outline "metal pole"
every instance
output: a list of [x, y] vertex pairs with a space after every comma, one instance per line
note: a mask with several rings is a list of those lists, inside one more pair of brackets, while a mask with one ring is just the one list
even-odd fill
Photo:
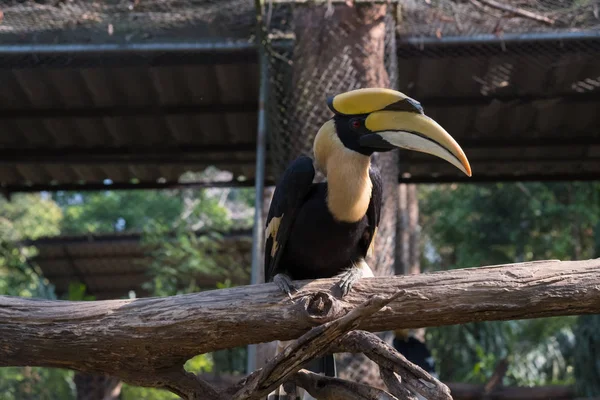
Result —
[[107, 43], [85, 44], [18, 44], [0, 45], [0, 55], [5, 56], [12, 55], [45, 54], [99, 54], [104, 55], [138, 53], [176, 53], [183, 52], [187, 53], [204, 52], [221, 52], [256, 51], [256, 44], [248, 41], [236, 40], [238, 41], [214, 40], [216, 41], [192, 42], [170, 42], [158, 43], [154, 42], [146, 43]]
[[491, 34], [451, 36], [439, 38], [435, 37], [418, 37], [414, 36], [400, 37], [397, 39], [398, 46], [402, 47], [407, 45], [418, 46], [438, 46], [491, 44], [508, 43], [535, 42], [539, 43], [544, 42], [561, 41], [566, 42], [575, 41], [600, 40], [600, 31], [583, 31], [581, 32], [561, 32], [539, 33], [513, 34], [508, 34], [501, 36]]
[[256, 158], [255, 188], [256, 192], [255, 203], [254, 226], [252, 257], [251, 284], [260, 283], [260, 269], [262, 262], [262, 246], [264, 232], [263, 219], [264, 184], [265, 180], [266, 150], [267, 131], [266, 126], [266, 101], [268, 86], [268, 71], [267, 58], [265, 53], [261, 51], [260, 58], [260, 74], [259, 101]]
[[[253, 232], [252, 260], [251, 273], [251, 284], [255, 284], [260, 283], [262, 262], [263, 258], [264, 225], [263, 221], [264, 181], [266, 158], [266, 144], [267, 136], [266, 113], [266, 107], [268, 91], [268, 61], [264, 41], [266, 40], [262, 18], [262, 6], [260, 0], [256, 0], [257, 12], [257, 37], [259, 57], [260, 78], [259, 85], [259, 97], [256, 156], [255, 189], [255, 208]], [[253, 372], [256, 368], [256, 345], [252, 344], [248, 346], [247, 357], [247, 374]]]

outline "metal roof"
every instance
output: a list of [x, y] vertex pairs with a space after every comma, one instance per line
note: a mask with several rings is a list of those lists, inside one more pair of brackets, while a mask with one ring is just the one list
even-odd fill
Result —
[[[502, 41], [489, 35], [469, 38], [447, 38], [440, 40], [406, 40], [399, 50], [401, 90], [421, 101], [426, 113], [447, 129], [463, 147], [471, 163], [474, 181], [515, 180], [599, 179], [600, 170], [600, 90], [600, 32], [566, 35], [521, 35], [505, 36]], [[407, 152], [404, 159], [403, 172], [422, 182], [452, 180], [460, 175], [445, 163], [421, 153]]]
[[[109, 299], [127, 297], [130, 290], [135, 292], [137, 297], [143, 297], [150, 294], [141, 285], [150, 280], [149, 269], [150, 257], [147, 248], [143, 246], [140, 234], [134, 233], [48, 237], [24, 243], [35, 246], [39, 252], [32, 260], [40, 267], [45, 277], [54, 285], [58, 295], [63, 295], [68, 291], [69, 283], [77, 280], [86, 285], [87, 294], [93, 295], [98, 299]], [[223, 243], [228, 255], [233, 257], [239, 265], [250, 265], [251, 230], [229, 232], [223, 236]], [[213, 288], [222, 276], [199, 274], [195, 279], [200, 288]], [[247, 284], [234, 277], [234, 284]], [[219, 257], [212, 254], [211, 257]]]
[[[178, 186], [181, 173], [201, 170], [210, 165], [233, 172], [233, 181], [221, 185], [251, 185], [254, 178], [258, 100], [257, 52], [253, 42], [253, 2], [246, 0], [203, 0], [198, 2], [152, 1], [135, 2], [116, 0], [102, 5], [73, 0], [66, 6], [53, 7], [30, 2], [5, 7], [0, 36], [0, 118], [3, 130], [0, 136], [0, 187], [6, 192], [57, 189], [102, 189], [107, 179], [117, 188], [157, 188]], [[461, 10], [462, 23], [451, 17], [451, 11], [411, 1], [405, 2], [397, 39], [400, 90], [421, 101], [427, 114], [439, 121], [463, 147], [473, 166], [472, 181], [560, 179], [597, 179], [600, 168], [600, 114], [600, 35], [595, 18], [577, 19], [579, 31], [549, 28], [545, 32], [529, 33], [537, 25], [509, 20], [502, 35], [489, 34], [497, 28], [481, 10]], [[400, 181], [431, 182], [466, 180], [446, 163], [425, 154], [402, 152]], [[272, 24], [280, 24], [287, 14], [274, 12]], [[290, 41], [277, 41], [276, 46], [289, 47]], [[267, 167], [267, 184], [275, 178]], [[458, 7], [473, 7], [468, 2]]]
[[235, 180], [239, 177], [253, 178], [255, 158], [255, 140], [257, 79], [247, 79], [258, 74], [256, 63], [251, 60], [225, 64], [142, 65], [38, 68], [22, 65], [8, 67], [6, 58], [4, 68], [0, 68], [0, 118], [3, 130], [0, 140], [0, 181], [8, 191], [19, 190], [19, 186], [34, 185], [34, 190], [49, 184], [70, 184], [83, 182], [100, 184], [107, 178], [118, 184], [128, 183], [133, 179], [146, 184], [161, 182], [174, 183], [186, 171], [200, 172], [210, 165], [232, 172]]

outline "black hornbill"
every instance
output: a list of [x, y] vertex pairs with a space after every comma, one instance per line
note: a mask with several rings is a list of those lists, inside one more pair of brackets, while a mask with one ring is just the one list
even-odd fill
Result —
[[[376, 152], [385, 152], [398, 148], [403, 148], [428, 153], [444, 159], [471, 177], [470, 165], [463, 151], [453, 138], [438, 123], [426, 116], [418, 102], [397, 91], [379, 88], [369, 88], [350, 91], [329, 98], [327, 103], [334, 116], [322, 125], [315, 138], [313, 148], [315, 166], [326, 175], [326, 182], [314, 183], [315, 169], [311, 158], [304, 156], [298, 158], [289, 165], [275, 189], [266, 223], [265, 266], [265, 281], [274, 281], [289, 297], [294, 289], [290, 280], [314, 279], [338, 276], [342, 295], [346, 295], [358, 278], [373, 275], [364, 258], [372, 253], [382, 205], [382, 183], [379, 170], [371, 163], [370, 156]], [[327, 356], [312, 367], [315, 372], [324, 372], [329, 376], [335, 376], [333, 357]]]

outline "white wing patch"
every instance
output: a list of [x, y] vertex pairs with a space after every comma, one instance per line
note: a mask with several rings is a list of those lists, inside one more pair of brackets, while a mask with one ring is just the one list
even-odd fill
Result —
[[279, 227], [284, 214], [279, 217], [273, 217], [269, 223], [265, 231], [265, 240], [268, 240], [271, 236], [273, 239], [273, 244], [271, 250], [271, 257], [274, 257], [278, 247], [278, 242], [276, 239]]
[[367, 257], [371, 257], [374, 253], [375, 238], [376, 238], [378, 227], [375, 227], [373, 235], [367, 251]]

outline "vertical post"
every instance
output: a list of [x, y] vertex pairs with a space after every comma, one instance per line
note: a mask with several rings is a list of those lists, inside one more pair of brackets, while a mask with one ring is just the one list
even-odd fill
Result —
[[[262, 253], [264, 236], [263, 209], [265, 167], [266, 163], [266, 138], [267, 134], [266, 113], [266, 106], [268, 90], [268, 61], [265, 46], [265, 32], [262, 18], [263, 14], [261, 0], [255, 0], [257, 19], [257, 41], [259, 56], [258, 56], [260, 73], [259, 90], [256, 158], [255, 185], [255, 207], [253, 233], [252, 260], [251, 271], [251, 284], [256, 284], [261, 282], [261, 277]], [[256, 368], [256, 345], [252, 344], [247, 347], [247, 374], [253, 372]]]

